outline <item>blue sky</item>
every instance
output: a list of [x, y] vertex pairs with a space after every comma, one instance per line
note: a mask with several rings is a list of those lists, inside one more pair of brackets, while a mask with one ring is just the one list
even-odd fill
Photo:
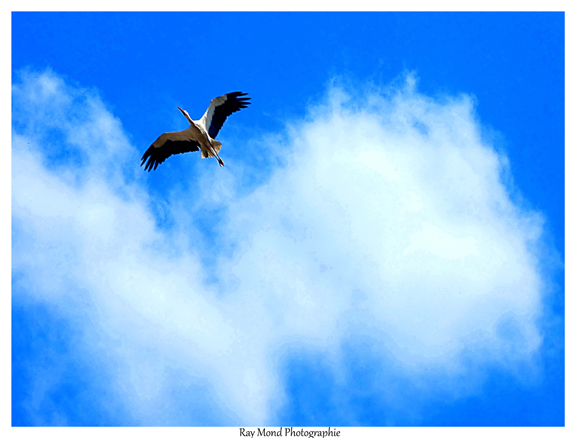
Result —
[[[564, 426], [564, 13], [12, 13], [12, 425], [109, 425]], [[187, 128], [177, 104], [198, 120], [213, 97], [236, 90], [248, 92], [253, 105], [229, 117], [219, 134], [225, 169], [195, 153], [172, 157], [148, 174], [139, 167], [141, 155], [160, 133]]]

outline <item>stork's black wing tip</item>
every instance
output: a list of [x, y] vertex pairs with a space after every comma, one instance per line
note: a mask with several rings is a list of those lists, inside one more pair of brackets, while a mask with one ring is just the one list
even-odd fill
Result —
[[145, 152], [142, 157], [141, 162], [141, 166], [145, 165], [144, 171], [148, 170], [149, 172], [149, 167], [151, 167], [151, 163], [153, 162], [152, 152], [153, 150], [153, 146], [150, 146]]
[[238, 99], [239, 98], [243, 100], [247, 99], [251, 99], [249, 97], [247, 98], [242, 96], [246, 96], [249, 94], [244, 92], [238, 91], [235, 92], [227, 93], [228, 98], [229, 97]]

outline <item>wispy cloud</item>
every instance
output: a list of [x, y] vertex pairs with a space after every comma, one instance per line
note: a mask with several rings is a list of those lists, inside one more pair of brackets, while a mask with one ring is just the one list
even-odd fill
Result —
[[[47, 305], [84, 337], [86, 349], [66, 353], [86, 362], [99, 355], [103, 374], [114, 377], [109, 384], [135, 421], [142, 424], [261, 424], [277, 421], [279, 409], [292, 401], [286, 388], [285, 363], [307, 351], [321, 354], [342, 391], [353, 386], [347, 368], [362, 353], [368, 361], [421, 385], [428, 392], [440, 391], [454, 396], [474, 390], [481, 366], [495, 364], [511, 371], [531, 361], [542, 342], [538, 326], [545, 284], [538, 264], [542, 216], [514, 205], [502, 177], [508, 161], [483, 138], [470, 96], [433, 98], [420, 94], [410, 74], [400, 86], [361, 92], [330, 86], [324, 101], [309, 109], [307, 118], [287, 125], [283, 149], [271, 144], [281, 163], [261, 185], [245, 190], [239, 169], [206, 169], [194, 189], [180, 188], [177, 196], [166, 196], [166, 214], [177, 224], [169, 230], [159, 225], [141, 173], [132, 172], [140, 154], [96, 93], [67, 83], [54, 73], [25, 73], [14, 87], [13, 174], [13, 262], [15, 303]], [[363, 390], [389, 400], [402, 400], [402, 390], [382, 386], [390, 383], [380, 371], [379, 378]], [[206, 402], [221, 412], [206, 421]], [[214, 211], [214, 217], [201, 213], [204, 208]], [[430, 374], [441, 378], [423, 383]]]

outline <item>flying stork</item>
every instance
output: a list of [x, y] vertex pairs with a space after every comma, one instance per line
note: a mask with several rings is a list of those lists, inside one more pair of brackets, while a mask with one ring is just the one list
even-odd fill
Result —
[[186, 130], [176, 132], [163, 133], [146, 151], [143, 155], [141, 165], [146, 163], [145, 170], [154, 170], [171, 155], [188, 152], [192, 152], [200, 150], [202, 158], [215, 157], [221, 167], [225, 165], [218, 153], [223, 145], [215, 138], [227, 117], [233, 113], [247, 107], [250, 103], [246, 93], [238, 92], [232, 92], [212, 99], [206, 111], [201, 119], [196, 121], [192, 120], [187, 111], [177, 107], [191, 124]]

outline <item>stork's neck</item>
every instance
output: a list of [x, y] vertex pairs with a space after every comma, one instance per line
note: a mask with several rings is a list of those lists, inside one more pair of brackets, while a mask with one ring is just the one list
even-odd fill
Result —
[[196, 124], [194, 122], [186, 111], [181, 110], [182, 112], [182, 113], [189, 122], [192, 125]]

